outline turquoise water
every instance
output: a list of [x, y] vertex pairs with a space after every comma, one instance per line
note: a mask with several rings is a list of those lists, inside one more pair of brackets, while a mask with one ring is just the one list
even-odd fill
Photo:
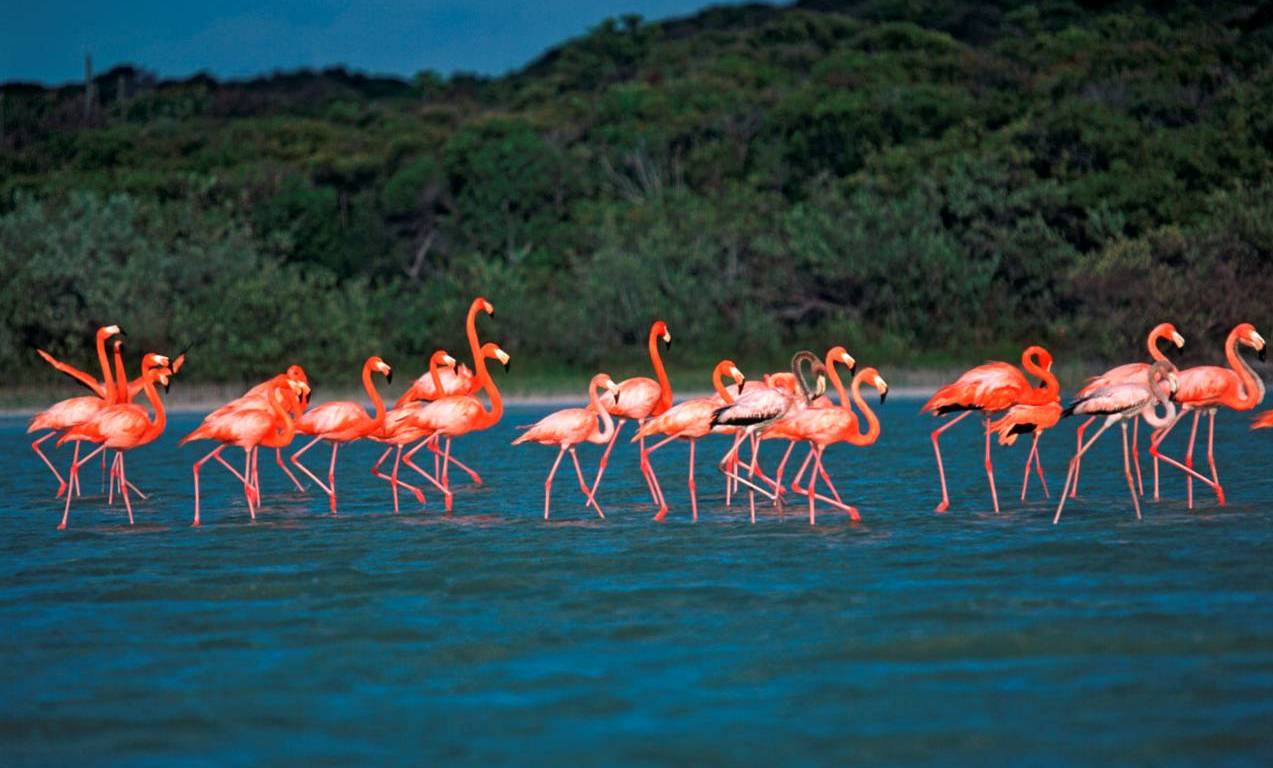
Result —
[[[130, 478], [153, 496], [136, 507], [137, 526], [98, 499], [95, 474], [61, 534], [49, 476], [28, 448], [21, 419], [0, 419], [0, 753], [5, 765], [344, 765], [365, 763], [590, 764], [826, 764], [1263, 764], [1273, 752], [1272, 433], [1247, 433], [1244, 418], [1223, 414], [1217, 452], [1231, 505], [1219, 511], [1203, 488], [1197, 512], [1184, 510], [1182, 478], [1165, 474], [1168, 502], [1145, 504], [1145, 520], [1134, 520], [1113, 435], [1085, 469], [1084, 492], [1054, 529], [1051, 503], [1017, 501], [1026, 445], [996, 451], [1004, 513], [990, 513], [976, 427], [966, 422], [947, 433], [953, 509], [933, 515], [938, 493], [927, 436], [934, 420], [916, 415], [918, 402], [898, 399], [883, 410], [885, 436], [871, 450], [840, 446], [828, 452], [828, 468], [863, 511], [859, 526], [828, 510], [812, 530], [795, 504], [783, 520], [767, 505], [757, 526], [746, 524], [746, 505], [724, 508], [721, 483], [710, 461], [726, 448], [720, 439], [699, 451], [700, 523], [688, 523], [682, 446], [654, 455], [673, 512], [665, 525], [651, 523], [633, 453], [621, 448], [601, 490], [607, 522], [584, 512], [569, 468], [559, 472], [553, 523], [542, 522], [542, 482], [554, 451], [538, 446], [509, 447], [514, 425], [530, 423], [541, 411], [514, 408], [494, 431], [457, 443], [457, 454], [483, 472], [488, 487], [457, 492], [455, 516], [445, 518], [436, 495], [422, 514], [405, 495], [402, 515], [393, 515], [386, 486], [368, 475], [374, 445], [341, 452], [341, 514], [331, 517], [321, 496], [293, 494], [272, 465], [261, 464], [266, 506], [255, 525], [228, 475], [208, 467], [203, 528], [191, 529], [190, 465], [200, 448], [174, 446], [197, 419], [177, 415], [163, 439], [130, 457]], [[1043, 441], [1053, 492], [1059, 488], [1074, 429], [1067, 423]], [[581, 455], [591, 467], [600, 451], [587, 445]]]

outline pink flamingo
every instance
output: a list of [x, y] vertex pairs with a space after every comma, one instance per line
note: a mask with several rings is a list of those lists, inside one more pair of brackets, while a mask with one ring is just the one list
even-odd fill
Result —
[[[1063, 410], [1062, 416], [1074, 414], [1106, 417], [1104, 423], [1090, 439], [1078, 449], [1069, 464], [1065, 486], [1053, 521], [1054, 525], [1058, 523], [1069, 495], [1070, 487], [1076, 475], [1080, 458], [1108, 428], [1117, 423], [1122, 427], [1124, 470], [1137, 518], [1141, 519], [1138, 494], [1132, 477], [1127, 428], [1127, 422], [1139, 417], [1156, 430], [1168, 424], [1176, 417], [1176, 406], [1160, 386], [1160, 380], [1167, 380], [1169, 392], [1177, 392], [1178, 382], [1175, 366], [1165, 359], [1154, 362], [1147, 370], [1145, 383], [1124, 382], [1111, 384], [1097, 389], [1076, 400]], [[1158, 417], [1155, 410], [1159, 404], [1164, 408], [1164, 417]]]
[[1059, 383], [1051, 371], [1053, 359], [1047, 350], [1039, 346], [1030, 346], [1022, 353], [1022, 366], [1030, 375], [1041, 379], [1043, 386], [1032, 389], [1024, 373], [1010, 364], [996, 361], [972, 368], [953, 382], [939, 389], [920, 411], [942, 416], [956, 412], [961, 414], [931, 433], [942, 490], [942, 499], [935, 509], [940, 513], [949, 509], [949, 500], [939, 442], [940, 435], [974, 411], [983, 411], [986, 428], [984, 463], [989, 483], [995, 513], [999, 513], [999, 507], [990, 450], [991, 431], [990, 427], [991, 413], [1005, 410], [1016, 404], [1037, 405], [1057, 401], [1059, 397]]
[[[292, 401], [292, 419], [300, 418], [308, 404], [311, 392], [307, 375], [302, 366], [294, 364], [288, 367], [284, 373], [256, 385], [239, 397], [223, 405], [208, 415], [209, 419], [247, 407], [259, 410], [269, 408], [267, 397], [270, 392], [275, 389], [281, 377], [296, 383], [297, 398]], [[257, 449], [262, 446], [275, 449], [276, 463], [279, 468], [291, 481], [298, 492], [304, 492], [305, 488], [283, 460], [282, 449], [291, 443], [291, 436], [285, 442], [281, 440], [279, 431], [265, 437], [261, 444], [253, 449], [253, 470], [254, 476], [258, 474], [256, 469]], [[259, 478], [253, 484], [259, 491]]]
[[[689, 443], [689, 462], [688, 485], [691, 501], [693, 521], [697, 521], [696, 484], [694, 470], [696, 441], [713, 431], [711, 420], [713, 412], [723, 406], [733, 404], [736, 395], [724, 386], [723, 377], [729, 374], [734, 380], [737, 392], [742, 392], [745, 382], [745, 378], [734, 362], [727, 359], [719, 362], [713, 370], [712, 381], [715, 392], [714, 396], [690, 399], [675, 405], [660, 415], [648, 418], [630, 441], [637, 442], [657, 434], [667, 435], [664, 439], [651, 446], [646, 453], [647, 457], [673, 440], [686, 439]], [[667, 512], [667, 507], [663, 505], [655, 516], [655, 521], [663, 521]]]
[[[1200, 366], [1187, 369], [1179, 373], [1179, 386], [1172, 399], [1182, 406], [1172, 422], [1151, 437], [1151, 455], [1187, 473], [1187, 508], [1193, 509], [1193, 478], [1197, 478], [1215, 491], [1219, 506], [1225, 506], [1225, 495], [1219, 480], [1213, 451], [1215, 414], [1220, 406], [1239, 411], [1250, 411], [1262, 403], [1265, 393], [1264, 384], [1238, 352], [1237, 345], [1241, 344], [1255, 349], [1262, 362], [1266, 356], [1266, 342], [1250, 323], [1240, 323], [1230, 333], [1225, 344], [1225, 353], [1229, 367]], [[1194, 414], [1185, 465], [1159, 451], [1161, 443], [1184, 415], [1190, 411]], [[1207, 455], [1212, 477], [1207, 478], [1193, 471], [1193, 454], [1200, 415], [1205, 412], [1208, 416], [1209, 424]]]
[[[1043, 432], [1056, 425], [1061, 417], [1062, 409], [1059, 402], [1049, 402], [1042, 404], [1019, 404], [1010, 407], [1003, 416], [989, 423], [989, 430], [999, 435], [998, 441], [1000, 445], [1013, 445], [1020, 434], [1034, 434], [1025, 469], [1021, 497], [1022, 502], [1026, 501], [1032, 464], [1036, 470], [1046, 498], [1050, 498], [1045, 476], [1038, 450], [1038, 442]], [[1077, 482], [1077, 470], [1074, 481]]]
[[[93, 392], [94, 396], [82, 396], [63, 400], [36, 414], [28, 426], [28, 433], [44, 430], [50, 430], [30, 444], [31, 448], [56, 478], [59, 484], [55, 499], [68, 490], [67, 483], [40, 447], [47, 440], [89, 419], [99, 411], [115, 402], [115, 387], [111, 375], [105, 345], [109, 338], [122, 332], [117, 325], [101, 326], [96, 333], [96, 347], [102, 374], [102, 382], [73, 367], [60, 362], [43, 350], [37, 349], [37, 353], [59, 371], [70, 375]], [[73, 461], [79, 460], [77, 454]]]
[[1273, 410], [1268, 410], [1258, 415], [1253, 421], [1251, 425], [1251, 429], [1273, 428]]
[[581, 491], [586, 500], [585, 509], [590, 503], [601, 518], [606, 518], [584, 477], [576, 452], [576, 446], [585, 441], [597, 444], [605, 444], [617, 429], [609, 411], [600, 400], [597, 393], [598, 388], [605, 387], [614, 397], [613, 402], [619, 400], [623, 392], [606, 373], [598, 373], [591, 380], [589, 386], [589, 405], [585, 408], [568, 408], [552, 413], [540, 420], [514, 441], [513, 445], [530, 442], [559, 447], [557, 456], [545, 481], [544, 519], [549, 520], [552, 482], [564, 453], [569, 452], [575, 467]]
[[[510, 363], [510, 356], [495, 343], [487, 343], [481, 347], [475, 360], [475, 368], [479, 387], [485, 389], [490, 401], [489, 411], [475, 395], [454, 395], [446, 396], [411, 411], [410, 424], [428, 434], [427, 438], [402, 456], [402, 461], [429, 481], [443, 493], [447, 513], [452, 511], [453, 495], [449, 485], [449, 464], [456, 463], [450, 456], [451, 440], [471, 432], [488, 429], [498, 423], [503, 413], [503, 402], [499, 391], [491, 377], [486, 363], [486, 359], [496, 359], [508, 371]], [[440, 437], [446, 437], [446, 447], [442, 460], [440, 477], [431, 475], [411, 461], [415, 453], [425, 446], [434, 445]]]
[[[426, 503], [422, 489], [399, 479], [399, 470], [404, 446], [424, 439], [430, 436], [428, 432], [418, 426], [414, 419], [416, 410], [423, 407], [423, 403], [411, 399], [404, 404], [397, 405], [386, 413], [384, 424], [380, 430], [369, 437], [374, 440], [388, 445], [371, 468], [371, 475], [391, 483], [395, 515], [399, 512], [398, 486], [405, 487], [413, 493], [422, 506]], [[428, 374], [432, 380], [431, 391], [437, 393], [445, 392], [445, 384], [438, 366], [445, 366], [446, 371], [453, 372], [457, 361], [444, 350], [436, 350], [430, 358]], [[379, 469], [389, 454], [396, 451], [391, 475], [386, 475]]]
[[[98, 443], [98, 447], [83, 458], [72, 463], [69, 473], [73, 481], [77, 477], [79, 468], [104, 449], [129, 450], [150, 443], [163, 432], [167, 420], [162, 401], [155, 390], [154, 384], [157, 380], [167, 388], [170, 372], [168, 357], [152, 353], [142, 357], [143, 390], [156, 414], [152, 422], [143, 406], [130, 403], [118, 403], [102, 409], [90, 419], [66, 431], [57, 445], [70, 441], [86, 441]], [[123, 455], [112, 469], [112, 475], [117, 477], [131, 526], [133, 518]], [[72, 495], [68, 492], [63, 517], [58, 529], [63, 531], [66, 527]]]
[[[600, 461], [596, 476], [591, 486], [591, 496], [595, 505], [595, 494], [606, 468], [610, 453], [619, 434], [628, 419], [635, 419], [641, 426], [647, 418], [665, 413], [673, 404], [673, 392], [657, 346], [660, 339], [670, 348], [672, 338], [664, 321], [656, 320], [651, 326], [648, 336], [648, 351], [657, 380], [646, 377], [634, 377], [626, 379], [617, 385], [623, 396], [621, 405], [617, 393], [607, 393], [601, 400], [602, 407], [618, 421]], [[666, 505], [658, 481], [648, 457], [644, 437], [640, 437], [640, 468], [654, 502], [658, 506], [660, 514], [666, 514]]]
[[[300, 433], [314, 436], [312, 440], [291, 456], [291, 461], [329, 496], [331, 512], [336, 514], [337, 500], [335, 484], [335, 469], [339, 445], [365, 437], [379, 429], [383, 424], [385, 416], [384, 404], [372, 381], [372, 371], [384, 374], [389, 383], [392, 379], [392, 368], [378, 356], [372, 356], [365, 361], [362, 371], [362, 383], [374, 406], [374, 416], [369, 416], [360, 404], [350, 401], [335, 401], [323, 404], [310, 410], [295, 422], [295, 430]], [[300, 461], [300, 457], [320, 440], [328, 440], [332, 448], [326, 485]]]
[[[856, 361], [842, 345], [832, 346], [827, 352], [823, 366], [828, 373], [834, 372], [836, 365], [844, 365], [852, 376], [856, 368]], [[767, 478], [758, 468], [758, 476], [774, 487], [777, 493], [776, 504], [780, 504], [784, 490], [781, 481], [787, 463], [799, 439], [789, 439], [789, 443], [773, 479]], [[790, 371], [766, 375], [765, 380], [767, 385], [784, 387], [793, 392], [796, 390], [796, 377]], [[828, 393], [817, 397], [809, 403], [809, 408], [839, 408]], [[764, 439], [777, 439], [781, 437], [781, 430], [776, 430], [774, 425], [764, 434]], [[827, 481], [827, 476], [823, 474], [823, 479]], [[843, 392], [842, 385], [838, 391]]]
[[[1103, 387], [1118, 383], [1139, 383], [1144, 381], [1150, 363], [1138, 362], [1118, 366], [1090, 379], [1075, 395], [1080, 398]], [[1169, 340], [1178, 348], [1183, 348], [1185, 340], [1172, 323], [1160, 323], [1151, 330], [1145, 342], [1152, 362], [1167, 359], [1160, 347], [1161, 342]], [[1143, 482], [1141, 477], [1140, 460], [1138, 444], [1139, 420], [1133, 420], [1133, 428], [1131, 449], [1139, 493], [1143, 495]], [[1077, 449], [1082, 446], [1084, 433], [1096, 418], [1092, 417], [1083, 422], [1077, 430]], [[1071, 497], [1076, 496], [1081, 465], [1081, 461], [1071, 488]], [[1157, 497], [1158, 463], [1156, 459], [1154, 463], [1155, 499]]]
[[[449, 478], [448, 465], [452, 464], [464, 471], [476, 486], [480, 486], [484, 483], [478, 473], [451, 455], [450, 450], [451, 441], [448, 437], [445, 451], [439, 446], [440, 436], [432, 436], [425, 444], [434, 455], [434, 473], [425, 477], [436, 479], [444, 474]], [[476, 317], [479, 312], [484, 312], [489, 316], [494, 317], [494, 309], [490, 302], [478, 296], [471, 304], [466, 316], [465, 328], [475, 369], [482, 358], [483, 350], [476, 331]], [[441, 397], [450, 396], [476, 395], [483, 385], [476, 377], [470, 379], [465, 390], [463, 374], [457, 372], [454, 379], [449, 373], [440, 373], [443, 384]], [[408, 392], [422, 395], [427, 393], [436, 395], [429, 400], [439, 399], [431, 385], [427, 388], [417, 388], [414, 384]], [[398, 400], [397, 406], [406, 405], [407, 394]], [[440, 460], [444, 464], [439, 466]]]
[[[290, 412], [299, 409], [298, 402], [304, 391], [300, 388], [306, 386], [282, 374], [271, 381], [262, 399], [254, 398], [235, 409], [212, 414], [197, 428], [179, 441], [180, 446], [194, 440], [215, 440], [221, 444], [192, 465], [195, 500], [193, 527], [200, 526], [200, 470], [207, 461], [215, 459], [227, 468], [243, 485], [251, 519], [255, 520], [260, 501], [259, 487], [254, 480], [255, 471], [252, 465], [256, 448], [272, 435], [278, 434], [290, 441], [296, 428]], [[239, 474], [220, 454], [230, 444], [244, 449], [245, 464], [243, 473]]]
[[[431, 360], [429, 368], [417, 378], [395, 403], [395, 408], [399, 408], [413, 402], [422, 401], [432, 401], [446, 395], [471, 394], [476, 390], [475, 378], [470, 368], [462, 363], [450, 365], [436, 374]], [[472, 307], [469, 316], [475, 318], [475, 314]]]
[[[793, 356], [792, 367], [797, 381], [797, 392], [792, 392], [783, 387], [753, 385], [745, 393], [741, 393], [733, 404], [721, 407], [713, 413], [711, 425], [738, 428], [734, 444], [717, 465], [722, 473], [749, 488], [750, 522], [755, 523], [755, 493], [759, 492], [771, 500], [777, 499], [777, 490], [770, 491], [757, 485], [753, 480], [758, 462], [759, 442], [754, 437], [766, 427], [796, 411], [806, 408], [809, 402], [824, 394], [826, 386], [826, 375], [818, 358], [810, 352], [802, 351]], [[752, 448], [748, 479], [743, 479], [737, 469], [737, 455], [743, 441], [749, 441]], [[815, 377], [816, 385], [808, 384], [799, 368], [807, 364]]]
[[[868, 431], [861, 432], [859, 419], [850, 406], [850, 400], [833, 362], [826, 371], [840, 399], [840, 406], [809, 407], [795, 412], [776, 422], [766, 429], [762, 437], [808, 442], [810, 451], [792, 481], [792, 490], [800, 493], [799, 482], [812, 459], [813, 465], [809, 484], [805, 490], [808, 502], [809, 524], [816, 524], [816, 500], [821, 500], [845, 511], [853, 521], [860, 521], [860, 514], [856, 508], [843, 502], [823, 464], [823, 453], [829, 445], [840, 442], [861, 446], [874, 445], [880, 434], [880, 424], [877, 416], [861, 396], [860, 387], [865, 382], [870, 384], [879, 392], [881, 405], [887, 397], [888, 385], [875, 368], [868, 367], [858, 372], [851, 382], [852, 401], [864, 415]], [[816, 485], [820, 476], [832, 492], [834, 499], [817, 493]]]

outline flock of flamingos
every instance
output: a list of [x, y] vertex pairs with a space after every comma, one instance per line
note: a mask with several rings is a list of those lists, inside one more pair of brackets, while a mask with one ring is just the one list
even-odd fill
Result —
[[[798, 442], [809, 447], [788, 488], [806, 499], [811, 525], [820, 501], [859, 521], [859, 511], [842, 499], [822, 461], [825, 448], [839, 442], [868, 447], [880, 437], [880, 421], [860, 393], [863, 385], [874, 388], [883, 404], [889, 386], [874, 367], [857, 370], [854, 358], [839, 345], [820, 358], [807, 351], [794, 356], [791, 369], [748, 381], [734, 361], [722, 360], [712, 372], [713, 395], [675, 403], [659, 344], [671, 345], [671, 336], [663, 320], [650, 327], [648, 349], [655, 377], [635, 377], [619, 382], [600, 372], [589, 381], [587, 406], [554, 412], [527, 429], [512, 444], [534, 442], [558, 448], [545, 482], [544, 517], [549, 517], [553, 477], [568, 452], [586, 506], [605, 518], [596, 494], [613, 447], [628, 420], [636, 420], [640, 468], [660, 521], [669, 509], [649, 456], [672, 440], [688, 440], [688, 487], [693, 520], [698, 512], [694, 468], [696, 441], [713, 433], [731, 436], [732, 443], [717, 465], [725, 477], [726, 505], [745, 485], [753, 523], [757, 493], [779, 505], [783, 502], [785, 468]], [[1251, 411], [1262, 402], [1266, 387], [1237, 349], [1250, 346], [1264, 360], [1266, 342], [1249, 322], [1234, 327], [1224, 345], [1227, 367], [1207, 366], [1178, 370], [1160, 348], [1166, 342], [1182, 348], [1186, 340], [1169, 322], [1151, 329], [1147, 341], [1150, 362], [1128, 363], [1091, 379], [1064, 408], [1050, 352], [1036, 345], [1023, 351], [1021, 368], [999, 361], [977, 366], [936, 392], [921, 410], [949, 420], [931, 434], [942, 495], [937, 511], [949, 509], [949, 499], [939, 440], [942, 434], [974, 412], [984, 421], [986, 473], [995, 513], [1000, 510], [991, 455], [992, 434], [1005, 446], [1024, 434], [1033, 436], [1020, 497], [1025, 500], [1032, 468], [1049, 495], [1037, 445], [1041, 434], [1067, 415], [1085, 416], [1053, 522], [1059, 522], [1066, 500], [1077, 493], [1082, 457], [1105, 431], [1118, 424], [1122, 432], [1125, 476], [1138, 519], [1144, 491], [1139, 452], [1139, 421], [1149, 425], [1154, 499], [1158, 498], [1159, 462], [1187, 474], [1188, 507], [1192, 509], [1194, 479], [1213, 490], [1220, 506], [1226, 502], [1214, 459], [1214, 423], [1218, 408]], [[452, 454], [452, 440], [497, 425], [503, 414], [502, 399], [487, 364], [494, 359], [508, 369], [510, 356], [494, 342], [480, 343], [476, 327], [478, 313], [494, 314], [490, 302], [477, 297], [467, 313], [466, 330], [473, 361], [471, 368], [440, 349], [430, 357], [428, 370], [388, 409], [372, 380], [377, 373], [391, 380], [392, 367], [374, 355], [362, 367], [362, 383], [375, 408], [371, 415], [358, 402], [336, 401], [309, 408], [310, 388], [304, 370], [297, 364], [216, 410], [180, 442], [211, 441], [217, 446], [193, 464], [194, 525], [200, 525], [200, 470], [214, 459], [240, 481], [253, 520], [260, 505], [259, 448], [274, 449], [276, 463], [298, 490], [305, 489], [281, 455], [298, 434], [310, 437], [289, 461], [327, 495], [332, 513], [337, 509], [336, 466], [341, 445], [366, 438], [386, 445], [370, 471], [390, 485], [395, 513], [404, 488], [423, 506], [428, 485], [442, 494], [448, 514], [452, 509], [451, 468], [482, 484], [479, 474]], [[127, 478], [124, 452], [153, 442], [165, 430], [165, 410], [155, 385], [166, 388], [185, 360], [152, 353], [142, 357], [139, 378], [128, 380], [123, 363], [118, 325], [96, 331], [101, 380], [39, 351], [44, 360], [89, 388], [94, 394], [60, 401], [32, 418], [27, 432], [45, 432], [31, 446], [58, 482], [57, 497], [66, 496], [59, 530], [66, 527], [72, 499], [80, 493], [80, 469], [100, 453], [103, 466], [111, 449], [108, 504], [118, 491], [133, 522], [130, 492], [146, 498]], [[1190, 412], [1194, 416], [1184, 462], [1161, 453], [1161, 441]], [[787, 440], [786, 451], [771, 476], [759, 464], [760, 443], [766, 439]], [[587, 480], [575, 448], [584, 442], [606, 445], [594, 478]], [[64, 476], [40, 447], [55, 436], [57, 446], [74, 443], [73, 458]], [[321, 440], [331, 445], [325, 481], [301, 460]], [[1207, 416], [1207, 474], [1193, 469], [1194, 446], [1201, 416]], [[221, 455], [228, 445], [244, 449], [241, 470]], [[1273, 410], [1256, 417], [1252, 428], [1273, 427]], [[423, 448], [432, 454], [432, 472], [414, 460]], [[1105, 420], [1086, 440], [1085, 431], [1097, 417]], [[143, 393], [154, 413], [133, 401]], [[108, 341], [114, 346], [114, 372], [107, 355]], [[852, 376], [847, 389], [839, 373], [841, 367]], [[81, 456], [81, 442], [97, 445]], [[381, 469], [392, 452], [392, 469]]]

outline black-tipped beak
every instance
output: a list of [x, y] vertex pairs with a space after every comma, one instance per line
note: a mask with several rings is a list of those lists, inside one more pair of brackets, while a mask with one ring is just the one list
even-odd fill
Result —
[[1261, 362], [1266, 361], [1267, 351], [1267, 346], [1259, 348], [1261, 349], [1258, 352], [1258, 357]]
[[504, 369], [506, 373], [510, 371], [511, 365], [511, 359], [510, 361], [503, 363], [503, 369]]
[[738, 390], [740, 394], [744, 391], [745, 384], [747, 383], [746, 378], [738, 382]]
[[667, 350], [670, 350], [672, 346], [672, 341], [673, 340], [669, 339], [665, 342]]
[[126, 332], [122, 329], [116, 334], [117, 337], [122, 338], [126, 337], [127, 336]]
[[165, 381], [162, 385], [164, 389], [165, 393], [168, 393], [170, 388], [170, 381]]
[[887, 391], [882, 391], [884, 392], [880, 392], [879, 399], [880, 404], [883, 405], [887, 398]]
[[857, 362], [855, 359], [852, 364], [848, 368], [849, 373], [852, 375], [856, 371], [857, 367]]
[[391, 370], [386, 374], [386, 379], [387, 383], [391, 384], [392, 383], [393, 375], [393, 369], [389, 369]]

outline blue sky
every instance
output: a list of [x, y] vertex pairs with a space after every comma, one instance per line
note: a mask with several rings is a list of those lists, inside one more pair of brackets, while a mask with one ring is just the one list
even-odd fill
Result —
[[408, 75], [425, 68], [447, 73], [458, 70], [497, 74], [522, 65], [556, 43], [579, 34], [606, 17], [632, 12], [651, 19], [683, 15], [723, 0], [619, 0], [613, 3], [584, 0], [468, 0], [378, 0], [373, 2], [339, 3], [328, 0], [288, 0], [268, 3], [238, 0], [192, 3], [151, 0], [111, 3], [64, 0], [14, 0], [0, 3], [0, 81], [31, 80], [55, 84], [81, 78], [84, 52], [91, 52], [98, 72], [128, 61], [167, 76], [181, 76], [204, 70], [223, 77], [247, 76], [274, 70], [342, 64], [362, 71]]

